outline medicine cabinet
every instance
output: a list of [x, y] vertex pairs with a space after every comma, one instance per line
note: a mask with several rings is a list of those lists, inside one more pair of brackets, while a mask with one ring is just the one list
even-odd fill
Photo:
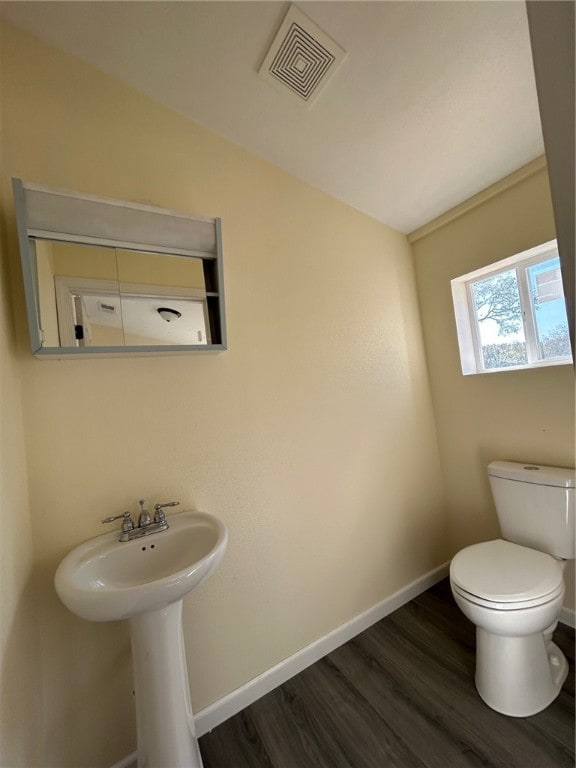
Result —
[[221, 225], [220, 219], [199, 218], [169, 210], [44, 187], [14, 178], [13, 186], [32, 353], [38, 357], [134, 355], [225, 350], [226, 344]]

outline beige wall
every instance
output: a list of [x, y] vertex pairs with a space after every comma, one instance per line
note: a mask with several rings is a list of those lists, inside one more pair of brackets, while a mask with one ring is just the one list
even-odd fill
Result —
[[[12, 312], [10, 273], [6, 256], [4, 227], [0, 227], [0, 509], [0, 712], [0, 764], [3, 768], [40, 765], [41, 747], [38, 739], [29, 737], [29, 733], [41, 733], [41, 716], [43, 705], [38, 627], [33, 579], [33, 554], [23, 428], [20, 367], [15, 342], [14, 318]], [[0, 191], [0, 206], [5, 202]]]
[[43, 333], [44, 342], [45, 346], [56, 346], [60, 345], [54, 278], [54, 247], [52, 242], [38, 240], [35, 245], [38, 288], [38, 297], [40, 316], [40, 322]]
[[201, 259], [162, 255], [149, 252], [137, 252], [129, 250], [118, 250], [114, 248], [58, 242], [39, 241], [37, 248], [50, 249], [54, 274], [105, 280], [117, 280], [124, 283], [131, 283], [163, 286], [204, 288], [204, 277]]
[[131, 283], [151, 285], [205, 289], [204, 272], [201, 258], [175, 257], [168, 257], [164, 254], [145, 253], [126, 250], [117, 250], [118, 279], [122, 283]]
[[[171, 500], [219, 515], [229, 528], [230, 546], [218, 573], [185, 603], [184, 618], [194, 709], [204, 707], [446, 560], [447, 530], [434, 423], [423, 350], [410, 248], [405, 237], [311, 188], [100, 73], [6, 26], [2, 42], [3, 187], [8, 202], [9, 177], [188, 211], [197, 216], [222, 216], [230, 350], [218, 355], [88, 360], [38, 361], [29, 354], [21, 295], [16, 306], [35, 569], [38, 578], [45, 706], [42, 727], [25, 733], [41, 742], [39, 761], [14, 759], [10, 767], [73, 768], [108, 766], [135, 747], [128, 633], [124, 624], [91, 624], [75, 618], [60, 605], [51, 583], [58, 562], [73, 545], [101, 532], [100, 518], [135, 506], [136, 499]], [[11, 263], [18, 263], [12, 207], [6, 204]]]
[[113, 248], [63, 242], [54, 242], [52, 246], [54, 269], [54, 274], [59, 275], [88, 278], [96, 280], [118, 280], [116, 249]]
[[[554, 238], [555, 232], [547, 174], [544, 168], [413, 243], [420, 303], [438, 432], [438, 438], [450, 516], [451, 548], [453, 552], [471, 543], [498, 536], [497, 519], [490, 495], [486, 466], [490, 461], [502, 459], [574, 467], [574, 374], [571, 366], [557, 366], [538, 369], [465, 376], [461, 372], [450, 288], [451, 279]], [[568, 590], [566, 605], [574, 608], [573, 568], [567, 576]]]

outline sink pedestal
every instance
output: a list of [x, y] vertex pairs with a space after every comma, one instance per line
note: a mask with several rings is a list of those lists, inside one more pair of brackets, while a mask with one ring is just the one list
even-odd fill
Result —
[[195, 728], [190, 700], [188, 677], [182, 629], [182, 600], [160, 609], [137, 615], [130, 619], [130, 626], [134, 671], [136, 703], [138, 768], [202, 768], [202, 761], [195, 733]]

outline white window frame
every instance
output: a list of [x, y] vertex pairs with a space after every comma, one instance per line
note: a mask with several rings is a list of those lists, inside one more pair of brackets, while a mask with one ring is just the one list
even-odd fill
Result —
[[[572, 364], [572, 355], [550, 358], [543, 360], [538, 358], [538, 340], [535, 315], [532, 310], [532, 301], [528, 279], [528, 268], [536, 264], [558, 255], [557, 240], [553, 240], [481, 268], [452, 280], [451, 285], [462, 370], [463, 375], [483, 373], [493, 373], [568, 364]], [[526, 345], [527, 364], [487, 369], [484, 365], [480, 336], [480, 331], [472, 293], [472, 285], [482, 279], [493, 276], [512, 269], [516, 269]]]

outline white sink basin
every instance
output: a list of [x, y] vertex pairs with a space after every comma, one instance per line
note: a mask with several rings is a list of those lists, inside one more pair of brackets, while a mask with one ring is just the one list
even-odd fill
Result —
[[169, 516], [169, 529], [127, 542], [118, 542], [119, 530], [90, 539], [70, 552], [59, 565], [55, 577], [55, 588], [63, 603], [76, 615], [92, 621], [106, 621], [126, 619], [167, 606], [180, 600], [213, 572], [223, 556], [227, 542], [226, 528], [217, 518], [201, 512], [184, 512]]

